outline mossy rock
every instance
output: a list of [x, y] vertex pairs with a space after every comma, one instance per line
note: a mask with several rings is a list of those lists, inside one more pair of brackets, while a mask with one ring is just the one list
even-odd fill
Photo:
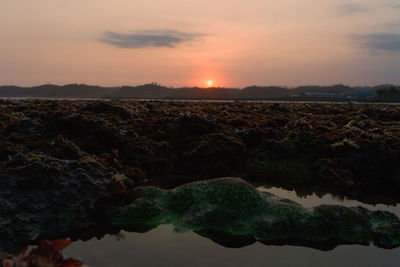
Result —
[[374, 232], [374, 244], [377, 246], [392, 248], [400, 246], [400, 221], [398, 217], [391, 213], [386, 211], [368, 211], [364, 209], [363, 211], [367, 214], [371, 222]]
[[140, 224], [149, 225], [158, 225], [165, 222], [165, 218], [167, 218], [167, 215], [165, 207], [164, 208], [166, 192], [153, 187], [137, 187], [131, 193], [131, 197], [135, 196], [135, 200], [129, 205], [122, 207], [117, 214], [113, 217], [113, 224], [118, 226], [123, 225], [136, 225]]
[[230, 178], [225, 178], [191, 183], [176, 188], [169, 192], [168, 197], [168, 208], [178, 213], [194, 211], [200, 212], [209, 205], [225, 212], [232, 212], [236, 217], [240, 217], [242, 215], [247, 215], [251, 212], [255, 212], [261, 207], [265, 205], [265, 201], [259, 191], [249, 184], [240, 179]]
[[140, 187], [135, 189], [133, 193], [133, 202], [119, 210], [113, 219], [114, 224], [124, 228], [132, 229], [139, 225], [143, 228], [154, 228], [158, 224], [171, 223], [177, 232], [194, 231], [200, 233], [204, 233], [208, 236], [214, 233], [218, 236], [209, 238], [224, 245], [223, 236], [230, 236], [230, 240], [244, 240], [243, 244], [247, 243], [254, 239], [267, 244], [281, 244], [285, 242], [318, 248], [318, 244], [324, 244], [324, 250], [328, 244], [330, 249], [339, 244], [368, 244], [372, 242], [377, 246], [390, 248], [400, 246], [400, 221], [396, 216], [388, 212], [370, 211], [361, 207], [355, 208], [333, 205], [323, 205], [313, 208], [306, 208], [295, 202], [286, 199], [282, 199], [272, 194], [259, 191], [249, 184], [238, 178], [221, 178], [211, 180], [186, 184], [171, 190], [163, 190], [152, 187]]

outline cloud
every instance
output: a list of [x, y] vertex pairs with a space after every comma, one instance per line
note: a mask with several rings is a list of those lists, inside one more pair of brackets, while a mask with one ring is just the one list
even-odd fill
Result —
[[367, 11], [368, 10], [364, 7], [360, 5], [356, 4], [347, 4], [345, 5], [339, 6], [337, 9], [339, 14], [342, 15], [350, 15], [358, 13], [363, 13]]
[[392, 3], [388, 5], [389, 7], [394, 8], [400, 8], [400, 3]]
[[400, 34], [392, 33], [371, 33], [369, 34], [357, 35], [353, 35], [353, 38], [361, 44], [366, 49], [373, 53], [380, 52], [400, 52]]
[[383, 26], [394, 28], [400, 28], [400, 22], [396, 23], [391, 23], [383, 24]]
[[111, 31], [105, 32], [100, 40], [102, 42], [121, 48], [135, 48], [158, 47], [164, 47], [173, 48], [177, 45], [181, 43], [187, 42], [194, 41], [199, 37], [203, 36], [205, 34], [195, 33], [189, 33], [171, 30], [146, 30], [144, 31], [138, 31], [126, 34], [119, 33]]

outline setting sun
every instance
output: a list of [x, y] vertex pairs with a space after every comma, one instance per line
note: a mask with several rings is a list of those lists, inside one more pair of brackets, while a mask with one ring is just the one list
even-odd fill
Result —
[[213, 81], [211, 80], [209, 80], [206, 82], [207, 86], [208, 87], [212, 87], [213, 85]]

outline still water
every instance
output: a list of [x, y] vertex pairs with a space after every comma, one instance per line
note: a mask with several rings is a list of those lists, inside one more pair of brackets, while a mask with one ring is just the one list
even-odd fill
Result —
[[[374, 266], [400, 266], [400, 248], [389, 250], [372, 246], [348, 245], [341, 245], [330, 251], [324, 251], [298, 246], [268, 246], [258, 242], [242, 248], [226, 248], [192, 232], [180, 233], [175, 233], [170, 225], [162, 225], [146, 233], [135, 233], [121, 232], [122, 236], [107, 236], [101, 240], [93, 239], [85, 242], [79, 241], [73, 243], [63, 251], [66, 256], [83, 259], [87, 266], [98, 267], [145, 266], [286, 266]], [[351, 207], [360, 205], [370, 209], [388, 210], [400, 217], [400, 207], [380, 205], [372, 206], [349, 200], [338, 200], [329, 195], [320, 198], [314, 195], [303, 198], [297, 197], [295, 192], [274, 188], [267, 189], [259, 187], [259, 190], [271, 192], [279, 197], [291, 199], [307, 207], [325, 204], [337, 204]]]

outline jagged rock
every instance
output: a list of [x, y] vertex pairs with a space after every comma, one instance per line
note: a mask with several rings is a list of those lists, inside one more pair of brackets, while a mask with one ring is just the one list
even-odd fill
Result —
[[122, 120], [126, 120], [136, 118], [139, 116], [133, 111], [128, 108], [118, 105], [114, 105], [109, 103], [103, 102], [97, 102], [96, 104], [90, 105], [87, 106], [82, 109], [84, 111], [88, 111], [98, 113], [106, 113], [115, 114], [119, 116]]
[[246, 146], [240, 139], [220, 134], [209, 134], [211, 135], [204, 136], [200, 142], [196, 144], [192, 150], [184, 154], [181, 160], [184, 165], [187, 169], [198, 170], [214, 173], [222, 172], [233, 169], [241, 168], [245, 163], [244, 159], [246, 151]]
[[50, 154], [54, 157], [60, 159], [66, 159], [73, 160], [78, 159], [84, 155], [84, 154], [76, 144], [60, 135], [58, 135], [51, 143], [52, 150], [51, 150], [49, 154]]
[[34, 133], [41, 124], [40, 122], [36, 120], [31, 118], [26, 117], [21, 119], [16, 120], [13, 124], [9, 125], [5, 130], [5, 134], [7, 135], [13, 133], [18, 133], [27, 134]]
[[346, 124], [345, 127], [351, 129], [357, 128], [360, 129], [365, 129], [367, 125], [365, 122], [361, 121], [352, 120]]
[[43, 238], [50, 239], [63, 234], [67, 235], [70, 231], [82, 229], [93, 223], [91, 216], [96, 212], [95, 206], [99, 199], [110, 194], [110, 186], [111, 172], [94, 161], [78, 161], [60, 160], [38, 154], [18, 154], [9, 164], [0, 170], [0, 197], [1, 201], [0, 208], [0, 250], [9, 250], [22, 244], [25, 245]]
[[[309, 192], [317, 187], [320, 192], [356, 197], [365, 202], [376, 198], [387, 203], [399, 202], [400, 183], [397, 178], [400, 154], [399, 106], [372, 105], [304, 104], [236, 103], [172, 102], [106, 101], [60, 101], [0, 100], [0, 162], [5, 163], [19, 153], [29, 153], [44, 154], [55, 158], [73, 160], [92, 157], [108, 168], [123, 174], [129, 167], [143, 170], [146, 178], [139, 178], [137, 182], [169, 187], [204, 178], [223, 176], [238, 176], [277, 186], [302, 190], [307, 187]], [[318, 172], [314, 168], [317, 162], [324, 163], [323, 158], [333, 162], [337, 169], [336, 173], [350, 173], [354, 182], [343, 185], [331, 185], [335, 177], [317, 176]], [[374, 172], [364, 171], [356, 165], [373, 165]], [[354, 161], [356, 154], [364, 154], [370, 157]], [[168, 184], [166, 177], [174, 177], [174, 183]], [[296, 138], [309, 139], [305, 142], [297, 142]]]

